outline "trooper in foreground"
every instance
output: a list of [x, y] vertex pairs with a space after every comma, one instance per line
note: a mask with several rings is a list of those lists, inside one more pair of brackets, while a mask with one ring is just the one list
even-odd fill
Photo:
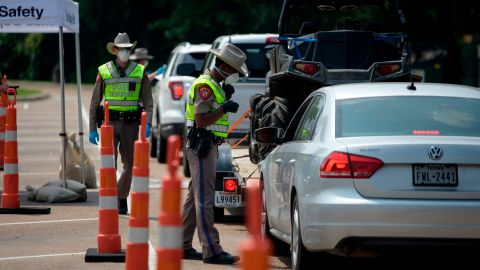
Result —
[[[214, 201], [216, 166], [218, 151], [218, 145], [222, 143], [226, 137], [229, 126], [228, 113], [236, 113], [240, 105], [230, 99], [235, 90], [230, 84], [238, 80], [239, 74], [246, 75], [248, 71], [245, 64], [246, 56], [242, 50], [232, 44], [228, 44], [223, 48], [209, 50], [216, 56], [214, 69], [203, 74], [194, 81], [189, 91], [188, 101], [186, 107], [186, 115], [188, 132], [185, 153], [190, 167], [191, 177], [186, 198], [183, 205], [182, 222], [184, 227], [183, 238], [184, 259], [201, 260], [205, 263], [220, 264], [234, 264], [239, 260], [239, 256], [234, 256], [224, 251], [220, 243], [218, 230], [214, 226]], [[202, 248], [202, 254], [192, 247], [192, 240], [196, 228]], [[220, 85], [223, 80], [224, 84]]]
[[109, 102], [109, 113], [111, 124], [114, 130], [115, 165], [116, 168], [118, 152], [120, 153], [123, 166], [123, 172], [117, 184], [118, 194], [118, 204], [119, 214], [127, 214], [128, 210], [127, 201], [132, 180], [132, 174], [134, 147], [134, 143], [138, 138], [140, 119], [142, 111], [143, 111], [139, 103], [143, 104], [144, 109], [147, 113], [146, 137], [150, 135], [153, 107], [153, 100], [150, 83], [145, 70], [144, 66], [133, 61], [129, 61], [129, 57], [137, 42], [131, 43], [127, 33], [118, 33], [113, 42], [109, 42], [106, 46], [109, 53], [116, 56], [115, 60], [107, 62], [99, 67], [90, 106], [89, 129], [89, 141], [93, 144], [97, 144], [99, 140], [99, 135], [97, 129], [101, 125], [103, 118], [103, 110], [99, 110], [102, 99]]

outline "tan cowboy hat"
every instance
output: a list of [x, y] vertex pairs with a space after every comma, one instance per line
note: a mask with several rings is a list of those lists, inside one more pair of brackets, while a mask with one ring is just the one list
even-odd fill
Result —
[[223, 48], [219, 49], [210, 49], [210, 51], [220, 59], [243, 75], [245, 76], [248, 72], [245, 62], [247, 57], [244, 52], [233, 44], [227, 43]]
[[128, 58], [131, 60], [148, 59], [153, 59], [154, 57], [148, 54], [148, 49], [144, 48], [136, 48], [134, 52], [135, 53]]
[[108, 52], [114, 55], [113, 49], [114, 47], [123, 48], [129, 48], [133, 49], [136, 45], [137, 42], [131, 43], [130, 42], [129, 36], [125, 33], [118, 33], [115, 39], [114, 38], [114, 42], [108, 42], [106, 46]]

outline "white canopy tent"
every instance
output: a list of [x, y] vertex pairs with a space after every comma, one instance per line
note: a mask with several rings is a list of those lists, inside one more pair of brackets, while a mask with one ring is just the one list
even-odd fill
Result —
[[[65, 123], [65, 91], [64, 86], [65, 82], [64, 73], [64, 61], [63, 32], [75, 33], [75, 43], [77, 86], [80, 147], [81, 149], [81, 160], [84, 161], [83, 127], [82, 112], [82, 105], [80, 63], [80, 59], [79, 22], [79, 8], [78, 3], [68, 0], [0, 0], [0, 33], [59, 33], [59, 51], [60, 73], [61, 109], [61, 122], [62, 152], [63, 160], [62, 164], [63, 172], [63, 184], [66, 189], [66, 151], [67, 141]], [[85, 183], [84, 178], [84, 165], [81, 161], [81, 177], [82, 183]]]

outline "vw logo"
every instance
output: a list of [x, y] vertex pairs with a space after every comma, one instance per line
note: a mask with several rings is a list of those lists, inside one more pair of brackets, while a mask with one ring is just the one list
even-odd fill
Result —
[[428, 155], [432, 160], [438, 160], [442, 159], [444, 153], [442, 148], [441, 148], [437, 146], [432, 146], [429, 148]]

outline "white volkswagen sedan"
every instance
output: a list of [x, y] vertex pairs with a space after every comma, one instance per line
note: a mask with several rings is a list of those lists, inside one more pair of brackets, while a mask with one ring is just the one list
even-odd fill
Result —
[[444, 84], [377, 83], [340, 85], [322, 88], [311, 94], [298, 110], [286, 131], [271, 127], [256, 130], [256, 137], [261, 142], [279, 144], [261, 164], [265, 213], [265, 232], [276, 241], [281, 240], [291, 246], [292, 269], [301, 269], [312, 253], [322, 251], [353, 256], [382, 247], [410, 244], [432, 246], [445, 244], [458, 245], [478, 245], [480, 241], [480, 90], [476, 88]]

